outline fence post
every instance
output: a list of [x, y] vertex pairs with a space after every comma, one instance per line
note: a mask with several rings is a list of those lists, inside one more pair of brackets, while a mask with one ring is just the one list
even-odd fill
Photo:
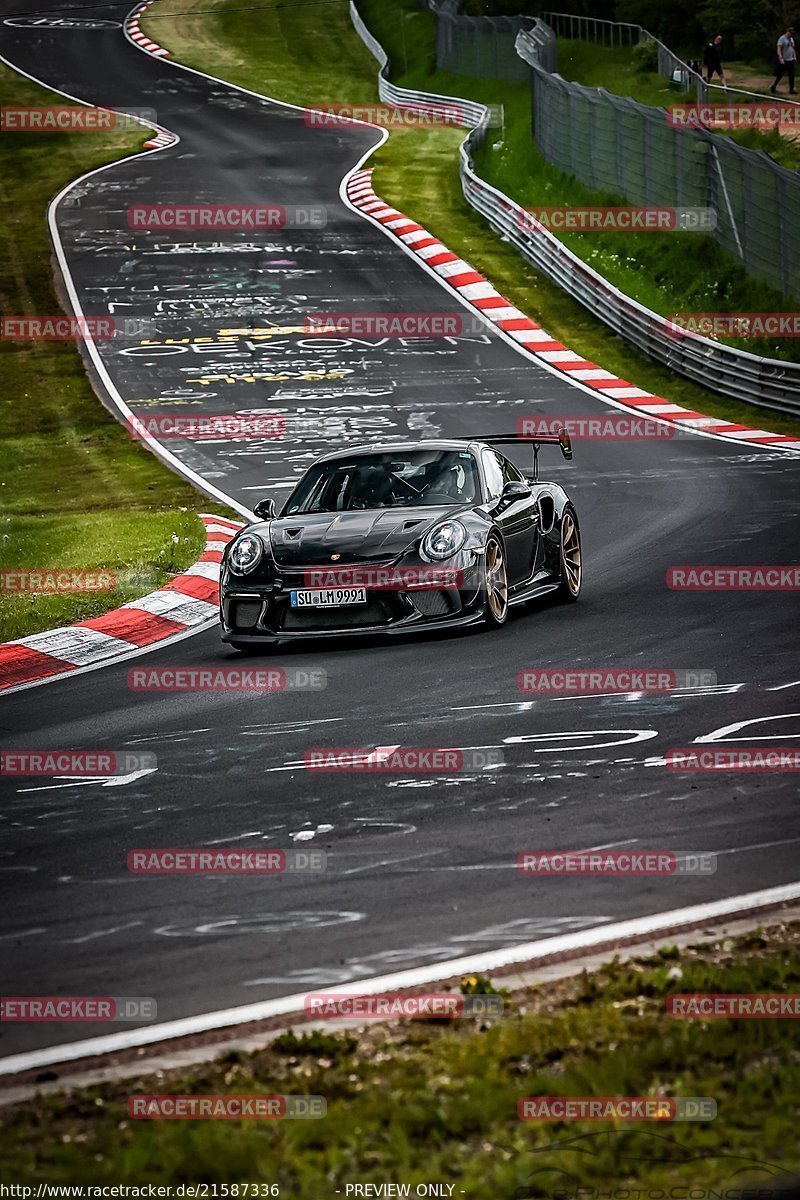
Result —
[[[783, 177], [779, 176], [777, 181], [778, 185], [778, 209], [779, 227], [776, 235], [780, 238], [780, 244], [784, 245], [788, 240], [786, 226], [787, 214], [786, 182]], [[781, 259], [782, 267], [782, 290], [788, 295], [791, 291], [793, 283], [791, 269], [790, 254], [783, 254]]]
[[744, 261], [745, 257], [743, 248], [737, 225], [736, 223], [718, 153], [717, 148], [712, 139], [714, 135], [709, 135], [709, 140], [711, 155], [713, 159], [726, 208], [736, 242], [740, 258]]

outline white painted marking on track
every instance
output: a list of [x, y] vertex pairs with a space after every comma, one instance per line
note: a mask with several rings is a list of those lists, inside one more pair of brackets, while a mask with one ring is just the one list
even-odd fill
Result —
[[51, 784], [18, 789], [18, 794], [37, 792], [87, 785], [101, 785], [105, 787], [121, 787], [156, 772], [158, 767], [139, 769], [126, 775], [93, 777], [79, 776], [72, 777], [66, 776], [59, 776], [55, 778], [69, 780], [69, 782]]
[[[738, 734], [738, 731], [749, 726], [795, 718], [800, 718], [800, 713], [788, 713], [749, 719], [721, 727], [709, 734], [702, 735], [694, 739], [694, 743], [708, 743], [729, 740], [727, 734]], [[800, 732], [796, 733], [759, 736], [735, 737], [734, 741], [773, 741], [776, 736], [781, 739], [790, 739], [800, 737]]]
[[95, 931], [86, 935], [71, 939], [68, 939], [69, 944], [82, 944], [115, 934], [142, 925], [144, 921], [136, 920], [121, 925], [115, 926], [109, 929]]
[[221, 838], [202, 841], [202, 846], [225, 845], [234, 845], [239, 841], [246, 838], [257, 837], [263, 836], [261, 830], [255, 830], [228, 836]]
[[416, 854], [395, 859], [386, 859], [337, 872], [337, 875], [348, 876], [372, 870], [376, 870], [384, 867], [401, 865], [407, 862], [416, 861], [420, 859], [435, 856], [444, 852], [440, 850], [427, 851]]
[[[631, 729], [613, 730], [598, 730], [518, 735], [502, 739], [504, 744], [535, 744], [536, 751], [540, 753], [562, 753], [613, 747], [646, 741], [658, 736], [658, 731], [651, 729]], [[578, 745], [563, 745], [569, 739], [579, 739], [583, 742], [595, 736], [613, 736], [615, 740], [603, 742], [590, 742]], [[563, 744], [553, 746], [539, 745], [554, 740]]]

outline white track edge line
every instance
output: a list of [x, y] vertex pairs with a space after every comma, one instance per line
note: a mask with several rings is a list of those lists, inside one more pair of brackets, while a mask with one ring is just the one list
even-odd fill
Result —
[[[462, 974], [492, 972], [504, 967], [547, 958], [555, 954], [575, 953], [618, 940], [643, 939], [685, 926], [756, 911], [800, 898], [800, 881], [753, 892], [626, 920], [575, 932], [462, 957], [324, 988], [325, 992], [336, 995], [373, 994], [391, 989], [407, 989]], [[148, 1028], [141, 1028], [21, 1053], [0, 1059], [0, 1076], [11, 1075], [38, 1068], [121, 1051], [303, 1011], [306, 998], [314, 989], [292, 995], [178, 1019]]]

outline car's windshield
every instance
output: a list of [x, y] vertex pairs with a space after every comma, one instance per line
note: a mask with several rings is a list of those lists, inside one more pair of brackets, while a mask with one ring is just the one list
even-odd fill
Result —
[[318, 464], [311, 468], [287, 503], [286, 514], [347, 511], [365, 509], [474, 503], [480, 500], [478, 472], [472, 454], [466, 451], [420, 450], [400, 451], [356, 456]]

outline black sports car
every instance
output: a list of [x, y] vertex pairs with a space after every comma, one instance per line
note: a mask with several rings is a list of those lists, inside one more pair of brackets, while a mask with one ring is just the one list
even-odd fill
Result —
[[[327, 454], [309, 468], [277, 515], [273, 499], [262, 500], [253, 509], [259, 520], [238, 534], [222, 557], [220, 585], [222, 640], [242, 649], [305, 637], [334, 637], [370, 633], [398, 634], [420, 628], [449, 628], [474, 624], [503, 626], [511, 607], [551, 592], [568, 602], [578, 599], [582, 578], [580, 531], [575, 508], [560, 484], [538, 481], [537, 467], [540, 444], [557, 444], [566, 459], [573, 457], [569, 436], [564, 432], [530, 439], [497, 435], [481, 438], [374, 444]], [[533, 448], [533, 470], [524, 474], [496, 448], [528, 442]]]

